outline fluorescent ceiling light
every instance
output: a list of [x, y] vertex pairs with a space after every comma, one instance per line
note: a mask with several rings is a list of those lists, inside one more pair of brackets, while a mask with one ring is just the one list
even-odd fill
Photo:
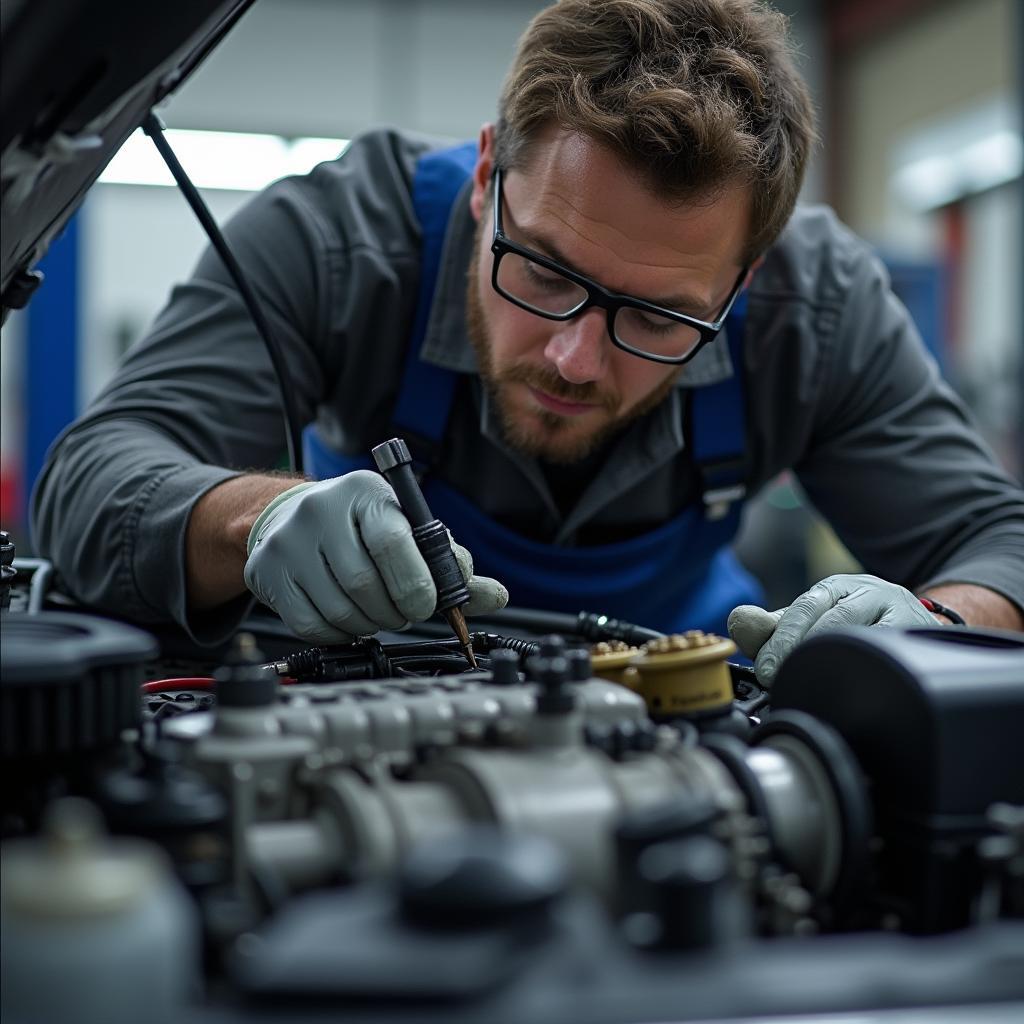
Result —
[[1024, 144], [1019, 127], [1019, 111], [1015, 103], [1004, 97], [997, 97], [972, 109], [930, 124], [907, 139], [895, 150], [890, 184], [896, 197], [904, 205], [916, 211], [927, 211], [1007, 183], [1020, 177], [1024, 171]]
[[[319, 163], [337, 157], [349, 143], [344, 139], [314, 138], [287, 139], [277, 135], [172, 129], [165, 132], [168, 141], [191, 180], [198, 188], [257, 191], [283, 176], [306, 173]], [[140, 129], [130, 136], [97, 180], [102, 183], [161, 186], [174, 186], [174, 180], [152, 142]]]
[[961, 173], [968, 188], [975, 193], [1008, 182], [1021, 175], [1024, 162], [1024, 141], [1020, 135], [1010, 131], [1002, 131], [983, 138], [966, 147], [959, 155]]
[[892, 183], [897, 194], [906, 205], [917, 210], [928, 210], [951, 203], [961, 195], [955, 161], [951, 156], [940, 157], [936, 156], [922, 159], [902, 168], [894, 175]]

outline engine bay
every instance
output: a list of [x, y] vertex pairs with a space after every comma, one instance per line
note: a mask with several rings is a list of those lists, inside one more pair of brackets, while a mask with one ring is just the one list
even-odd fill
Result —
[[12, 1021], [285, 1020], [607, 1021], [761, 1019], [781, 1015], [915, 1011], [928, 1020], [981, 1020], [1019, 1011], [1024, 994], [1024, 775], [1017, 742], [1024, 724], [1024, 639], [999, 631], [857, 629], [807, 641], [788, 661], [770, 693], [736, 659], [732, 641], [695, 631], [670, 637], [598, 616], [511, 612], [471, 634], [476, 671], [440, 625], [329, 648], [303, 648], [258, 616], [216, 656], [41, 598], [46, 565], [25, 560], [3, 619], [4, 1017]]

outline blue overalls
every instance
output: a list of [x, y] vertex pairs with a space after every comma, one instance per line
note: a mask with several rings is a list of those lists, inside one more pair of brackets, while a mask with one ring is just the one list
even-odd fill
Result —
[[[744, 487], [745, 419], [741, 349], [746, 295], [740, 295], [726, 324], [735, 374], [718, 384], [693, 389], [691, 445], [703, 499], [653, 531], [616, 543], [584, 547], [562, 547], [527, 539], [486, 516], [465, 496], [427, 471], [421, 486], [432, 511], [472, 553], [476, 572], [500, 579], [516, 606], [574, 613], [587, 609], [667, 632], [697, 629], [724, 634], [727, 615], [739, 603], [760, 603], [760, 586], [738, 563], [729, 548], [739, 526]], [[453, 202], [474, 167], [477, 152], [475, 144], [425, 154], [418, 163], [413, 186], [414, 205], [423, 231], [421, 279], [414, 327], [393, 419], [395, 435], [407, 438], [416, 454], [416, 438], [437, 449], [443, 440], [456, 384], [456, 373], [419, 359], [431, 308], [444, 238]], [[320, 480], [374, 465], [369, 457], [352, 458], [329, 448], [312, 424], [303, 433], [305, 471]]]

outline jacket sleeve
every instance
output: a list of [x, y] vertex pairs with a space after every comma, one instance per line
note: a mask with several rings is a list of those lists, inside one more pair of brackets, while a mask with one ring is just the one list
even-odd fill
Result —
[[[235, 474], [286, 467], [286, 444], [278, 385], [267, 352], [219, 257], [207, 249], [188, 282], [175, 288], [147, 337], [126, 356], [113, 379], [84, 414], [54, 444], [33, 495], [33, 530], [37, 550], [53, 561], [70, 593], [83, 603], [140, 622], [177, 621], [202, 642], [216, 642], [229, 633], [250, 606], [246, 597], [212, 613], [190, 615], [186, 605], [185, 534], [192, 507], [204, 493]], [[357, 153], [321, 167], [308, 176], [283, 180], [253, 199], [228, 225], [224, 233], [262, 303], [285, 357], [300, 420], [310, 422], [326, 393], [367, 357], [349, 346], [353, 339], [374, 335], [370, 322], [386, 334], [397, 334], [413, 267], [404, 258], [406, 246], [378, 231], [396, 204], [380, 192], [390, 172], [392, 192], [402, 193], [402, 171], [392, 159], [384, 173], [365, 174], [367, 159]], [[349, 179], [361, 175], [362, 189], [377, 189], [377, 212], [361, 213]]]
[[885, 268], [863, 247], [830, 344], [824, 345], [820, 376], [821, 396], [807, 449], [795, 468], [809, 496], [867, 570], [916, 590], [941, 582], [964, 582], [989, 587], [1024, 608], [1024, 492], [999, 466], [979, 435], [966, 408], [940, 376], [904, 307], [891, 291]]

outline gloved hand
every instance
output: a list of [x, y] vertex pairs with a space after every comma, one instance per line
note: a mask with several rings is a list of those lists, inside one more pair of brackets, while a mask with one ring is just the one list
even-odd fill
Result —
[[[411, 528], [390, 485], [379, 474], [361, 469], [327, 481], [302, 483], [277, 496], [258, 517], [250, 532], [244, 578], [247, 587], [265, 604], [274, 609], [296, 634], [320, 644], [344, 643], [382, 629], [397, 630], [434, 613], [438, 595], [427, 566], [414, 541]], [[509, 598], [506, 589], [494, 579], [473, 576], [472, 558], [466, 549], [453, 543], [454, 551], [471, 595], [463, 610], [466, 614], [485, 613], [503, 607]]]
[[771, 612], [752, 605], [740, 606], [733, 610], [728, 619], [728, 632], [743, 653], [753, 660], [757, 679], [766, 687], [771, 685], [780, 665], [801, 641], [821, 633], [854, 625], [875, 625], [899, 628], [935, 626], [938, 621], [911, 592], [900, 586], [866, 574], [831, 576], [812, 587], [786, 608]]

